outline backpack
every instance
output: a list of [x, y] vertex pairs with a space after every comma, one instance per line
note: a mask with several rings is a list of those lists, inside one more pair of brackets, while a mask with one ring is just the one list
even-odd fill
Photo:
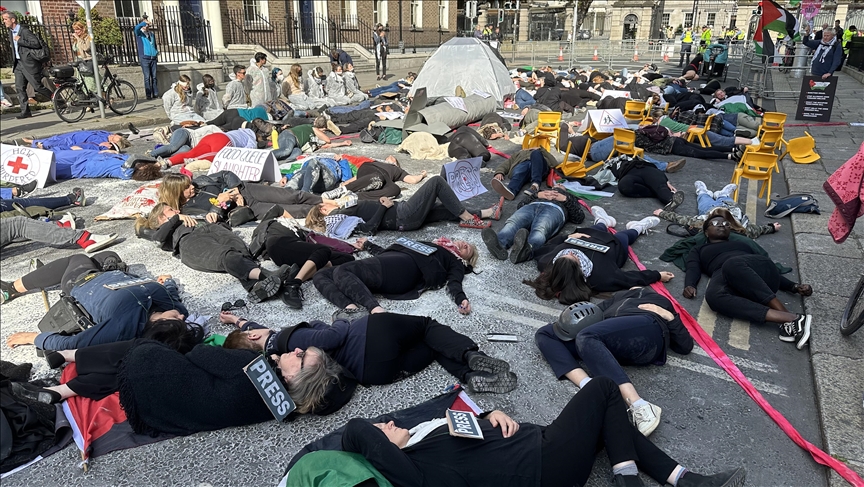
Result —
[[379, 136], [378, 143], [384, 144], [397, 145], [402, 144], [402, 130], [397, 128], [389, 127], [385, 127], [383, 133]]
[[778, 219], [786, 216], [792, 213], [811, 213], [820, 214], [820, 210], [818, 205], [818, 201], [810, 194], [791, 194], [783, 197], [774, 195], [770, 204], [764, 213], [766, 217]]
[[669, 134], [668, 130], [666, 128], [659, 125], [648, 125], [638, 129], [636, 132], [645, 136], [653, 142], [655, 143], [660, 142], [668, 138]]
[[384, 133], [384, 128], [376, 125], [371, 126], [371, 127], [361, 130], [359, 135], [362, 142], [367, 143], [378, 143], [378, 139]]
[[41, 62], [45, 62], [51, 59], [51, 53], [50, 49], [46, 43], [41, 37], [30, 31], [39, 41], [40, 47], [35, 49], [30, 49], [30, 54], [35, 61]]
[[265, 110], [271, 115], [273, 120], [280, 121], [288, 117], [292, 117], [294, 114], [293, 108], [285, 101], [279, 98], [265, 103]]

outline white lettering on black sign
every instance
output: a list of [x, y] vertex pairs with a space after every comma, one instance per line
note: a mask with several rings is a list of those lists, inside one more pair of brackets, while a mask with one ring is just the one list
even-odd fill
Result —
[[279, 421], [284, 420], [296, 407], [284, 386], [274, 371], [267, 362], [264, 356], [259, 356], [243, 369], [248, 376], [275, 418]]

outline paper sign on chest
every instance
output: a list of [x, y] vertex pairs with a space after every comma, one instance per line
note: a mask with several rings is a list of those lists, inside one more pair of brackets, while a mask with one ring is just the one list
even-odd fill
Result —
[[263, 181], [276, 182], [282, 178], [271, 150], [225, 147], [216, 154], [208, 174], [212, 174], [221, 171], [230, 171], [244, 181]]

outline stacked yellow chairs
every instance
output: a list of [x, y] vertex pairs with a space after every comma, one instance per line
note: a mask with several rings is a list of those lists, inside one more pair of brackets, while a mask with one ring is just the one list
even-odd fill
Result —
[[805, 136], [791, 139], [788, 142], [785, 149], [779, 158], [781, 160], [788, 154], [795, 163], [802, 164], [809, 164], [818, 161], [821, 157], [815, 151], [815, 139], [809, 133], [805, 131]]
[[742, 178], [750, 180], [750, 185], [757, 181], [762, 181], [762, 185], [758, 197], [761, 198], [765, 193], [766, 201], [766, 205], [770, 204], [770, 197], [772, 177], [772, 173], [778, 164], [778, 157], [776, 153], [754, 152], [744, 152], [740, 163], [733, 172], [732, 183], [738, 185], [732, 197], [737, 203], [738, 199], [738, 193]]
[[635, 146], [636, 136], [634, 131], [627, 129], [615, 128], [613, 136], [614, 138], [614, 143], [613, 148], [607, 160], [615, 157], [616, 153], [628, 155], [635, 157], [644, 157], [644, 150]]
[[[760, 144], [756, 146], [748, 146], [745, 148], [745, 152], [758, 152], [763, 153], [776, 154], [779, 149], [781, 149], [783, 140], [783, 132], [781, 131], [770, 130], [762, 133], [762, 136], [760, 140]], [[775, 166], [775, 170], [779, 173], [779, 164]]]
[[640, 122], [643, 120], [646, 107], [646, 102], [640, 101], [628, 100], [625, 104], [624, 116], [627, 121], [631, 121]]
[[687, 142], [693, 142], [694, 138], [698, 140], [702, 148], [712, 147], [707, 135], [708, 130], [709, 131], [715, 115], [712, 114], [706, 119], [705, 124], [701, 127], [691, 127], [688, 131]]
[[560, 129], [561, 117], [561, 112], [539, 112], [537, 124], [533, 134], [526, 135], [523, 140], [523, 149], [535, 147], [541, 147], [550, 152], [552, 147], [557, 147]]
[[787, 114], [779, 112], [765, 112], [763, 115], [761, 124], [757, 131], [757, 137], [762, 138], [766, 133], [773, 132], [779, 132], [780, 135], [778, 149], [782, 149], [784, 145], [788, 146], [788, 142], [783, 138], [785, 122], [787, 118]]

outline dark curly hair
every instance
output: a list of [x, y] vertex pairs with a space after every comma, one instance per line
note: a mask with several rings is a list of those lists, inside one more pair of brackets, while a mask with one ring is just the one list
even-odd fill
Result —
[[133, 167], [132, 179], [138, 181], [150, 181], [162, 178], [162, 169], [160, 164], [151, 162], [137, 162]]

